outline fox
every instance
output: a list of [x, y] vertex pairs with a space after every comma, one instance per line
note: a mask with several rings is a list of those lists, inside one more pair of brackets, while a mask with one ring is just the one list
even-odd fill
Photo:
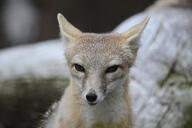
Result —
[[139, 41], [141, 34], [149, 20], [149, 17], [147, 17], [140, 23], [134, 26], [126, 31], [122, 33], [103, 33], [99, 34], [95, 33], [89, 33], [83, 32], [68, 22], [66, 18], [60, 13], [58, 13], [57, 17], [59, 25], [61, 37], [67, 42], [67, 47], [64, 54], [66, 59], [67, 64], [70, 74], [70, 80], [69, 84], [65, 90], [63, 95], [54, 111], [47, 120], [45, 124], [45, 128], [132, 128], [131, 109], [130, 99], [128, 91], [129, 86], [129, 72], [136, 58], [139, 47]]

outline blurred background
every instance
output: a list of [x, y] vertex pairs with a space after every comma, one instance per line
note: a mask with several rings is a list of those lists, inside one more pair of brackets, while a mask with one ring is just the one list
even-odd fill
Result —
[[[159, 0], [154, 4], [155, 0], [61, 0], [0, 0], [0, 128], [36, 128], [41, 125], [46, 119], [45, 114], [53, 103], [59, 100], [69, 82], [69, 75], [66, 62], [63, 55], [64, 50], [62, 46], [64, 46], [59, 39], [59, 30], [57, 20], [57, 13], [61, 13], [76, 27], [85, 32], [93, 32], [97, 33], [110, 32], [118, 25], [123, 22], [123, 23], [115, 29], [115, 32], [122, 32], [133, 24], [138, 23], [147, 16], [151, 16], [149, 24], [143, 33], [142, 44], [135, 64], [132, 68], [132, 73], [130, 79], [130, 88], [133, 113], [135, 128], [192, 128], [192, 35], [192, 0]], [[136, 16], [124, 22], [123, 21], [134, 15]], [[40, 41], [44, 42], [38, 43]]]
[[33, 43], [39, 41], [51, 39], [58, 38], [59, 34], [58, 26], [56, 18], [57, 13], [59, 12], [63, 13], [66, 18], [75, 26], [79, 28], [80, 30], [88, 32], [107, 32], [112, 30], [122, 21], [130, 16], [143, 10], [154, 2], [154, 0], [117, 0], [97, 0], [93, 1], [89, 0], [49, 0], [51, 1], [45, 0], [1, 0], [0, 3], [0, 49], [12, 46], [24, 44]]

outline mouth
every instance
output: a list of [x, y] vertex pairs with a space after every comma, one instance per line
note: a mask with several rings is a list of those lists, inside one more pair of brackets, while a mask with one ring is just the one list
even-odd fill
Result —
[[93, 106], [97, 104], [96, 102], [88, 102], [89, 105]]

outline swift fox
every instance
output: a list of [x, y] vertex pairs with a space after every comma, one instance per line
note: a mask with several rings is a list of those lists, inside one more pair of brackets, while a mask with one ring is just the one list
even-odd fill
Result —
[[112, 33], [106, 34], [84, 33], [79, 30], [72, 25], [66, 20], [62, 14], [58, 14], [58, 20], [61, 33], [61, 36], [67, 39], [68, 45], [66, 50], [65, 55], [70, 72], [70, 83], [66, 90], [57, 107], [49, 118], [45, 126], [47, 128], [131, 128], [131, 122], [130, 103], [128, 91], [128, 76], [130, 67], [132, 66], [136, 57], [137, 52], [139, 45], [138, 40], [141, 33], [145, 27], [149, 19], [148, 17], [144, 19], [141, 23], [136, 25], [130, 29], [123, 33], [119, 34]]

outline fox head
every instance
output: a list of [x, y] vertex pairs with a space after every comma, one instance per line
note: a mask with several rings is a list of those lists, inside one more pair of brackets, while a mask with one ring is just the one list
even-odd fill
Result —
[[58, 20], [61, 33], [61, 36], [65, 38], [69, 44], [66, 50], [65, 55], [69, 68], [71, 76], [71, 81], [78, 89], [78, 93], [81, 99], [90, 105], [94, 105], [103, 101], [107, 95], [125, 84], [128, 77], [129, 70], [133, 63], [136, 57], [137, 51], [139, 47], [138, 39], [141, 33], [145, 27], [149, 19], [148, 17], [143, 20], [140, 24], [138, 24], [125, 32], [120, 34], [114, 33], [105, 34], [85, 33], [82, 32], [76, 28], [67, 21], [62, 14], [58, 14]]

